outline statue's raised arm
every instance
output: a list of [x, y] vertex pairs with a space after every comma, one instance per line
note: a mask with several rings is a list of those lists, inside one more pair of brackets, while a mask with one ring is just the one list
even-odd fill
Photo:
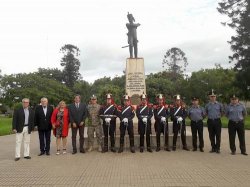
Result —
[[138, 23], [134, 23], [135, 21], [134, 17], [133, 16], [133, 15], [128, 12], [127, 18], [128, 18], [129, 23], [126, 24], [126, 26], [128, 30], [127, 37], [128, 35], [128, 45], [130, 54], [130, 58], [133, 58], [133, 50], [134, 52], [134, 58], [137, 58], [138, 51], [137, 42], [138, 44], [137, 33], [137, 27], [141, 25]]

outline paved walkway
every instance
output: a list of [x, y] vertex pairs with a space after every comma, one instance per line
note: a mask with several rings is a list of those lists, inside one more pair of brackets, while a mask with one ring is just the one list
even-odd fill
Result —
[[[234, 156], [230, 155], [227, 129], [222, 129], [222, 147], [221, 154], [209, 153], [209, 142], [207, 128], [204, 129], [205, 148], [205, 152], [189, 152], [178, 150], [175, 152], [164, 152], [164, 151], [149, 153], [139, 153], [138, 151], [134, 154], [130, 153], [128, 150], [121, 154], [108, 153], [102, 154], [95, 151], [90, 153], [73, 155], [70, 153], [63, 155], [55, 156], [55, 138], [52, 139], [52, 147], [51, 156], [44, 156], [38, 157], [39, 149], [37, 132], [32, 134], [31, 153], [32, 160], [22, 159], [16, 163], [14, 160], [15, 135], [0, 137], [0, 186], [100, 186], [112, 186], [116, 187], [121, 186], [250, 186], [250, 156], [245, 156], [241, 155], [237, 147], [237, 155]], [[247, 150], [250, 154], [250, 131], [246, 131]], [[71, 152], [71, 142], [69, 136], [68, 151]], [[238, 139], [236, 143], [238, 146]]]

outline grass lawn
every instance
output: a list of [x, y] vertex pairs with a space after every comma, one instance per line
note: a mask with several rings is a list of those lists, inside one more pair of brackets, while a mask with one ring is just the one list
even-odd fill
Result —
[[[223, 116], [221, 119], [222, 123], [222, 127], [225, 128], [229, 127], [228, 126], [228, 119], [227, 118]], [[245, 129], [246, 129], [250, 130], [250, 115], [248, 115], [245, 120]], [[207, 118], [203, 120], [204, 122], [204, 126], [207, 126]], [[189, 125], [190, 125], [190, 121], [188, 118], [186, 124]]]
[[[12, 133], [12, 118], [0, 116], [0, 136], [4, 135], [8, 135]], [[245, 129], [246, 129], [250, 130], [250, 116], [249, 114], [246, 118], [245, 123]], [[228, 119], [226, 117], [222, 117], [222, 126], [225, 128], [227, 128], [228, 124]], [[190, 125], [190, 121], [188, 118], [186, 124], [189, 125]], [[207, 126], [206, 121], [207, 121], [205, 118], [204, 123], [205, 121], [204, 126]], [[119, 126], [118, 122], [117, 125]]]
[[0, 136], [5, 135], [11, 134], [12, 130], [12, 118], [0, 116]]

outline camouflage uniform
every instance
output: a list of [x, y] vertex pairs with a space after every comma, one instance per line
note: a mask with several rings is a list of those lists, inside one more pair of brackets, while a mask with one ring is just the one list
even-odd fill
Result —
[[103, 135], [101, 123], [99, 116], [100, 106], [99, 104], [90, 104], [87, 106], [88, 114], [88, 132], [87, 130], [88, 138], [88, 144], [89, 146], [93, 146], [94, 142], [94, 132], [96, 132], [97, 141], [99, 146], [101, 145], [102, 147], [102, 133]]

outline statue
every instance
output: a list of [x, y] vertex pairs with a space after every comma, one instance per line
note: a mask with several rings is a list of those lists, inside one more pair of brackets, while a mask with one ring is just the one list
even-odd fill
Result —
[[140, 24], [138, 23], [134, 23], [135, 21], [134, 17], [133, 16], [133, 15], [128, 12], [127, 19], [128, 17], [129, 23], [126, 24], [126, 26], [128, 30], [127, 37], [128, 35], [128, 43], [129, 45], [124, 47], [129, 47], [130, 57], [131, 58], [133, 58], [133, 49], [134, 51], [134, 58], [137, 58], [138, 51], [137, 42], [138, 44], [137, 35], [137, 30], [136, 30], [139, 25], [140, 27]]

